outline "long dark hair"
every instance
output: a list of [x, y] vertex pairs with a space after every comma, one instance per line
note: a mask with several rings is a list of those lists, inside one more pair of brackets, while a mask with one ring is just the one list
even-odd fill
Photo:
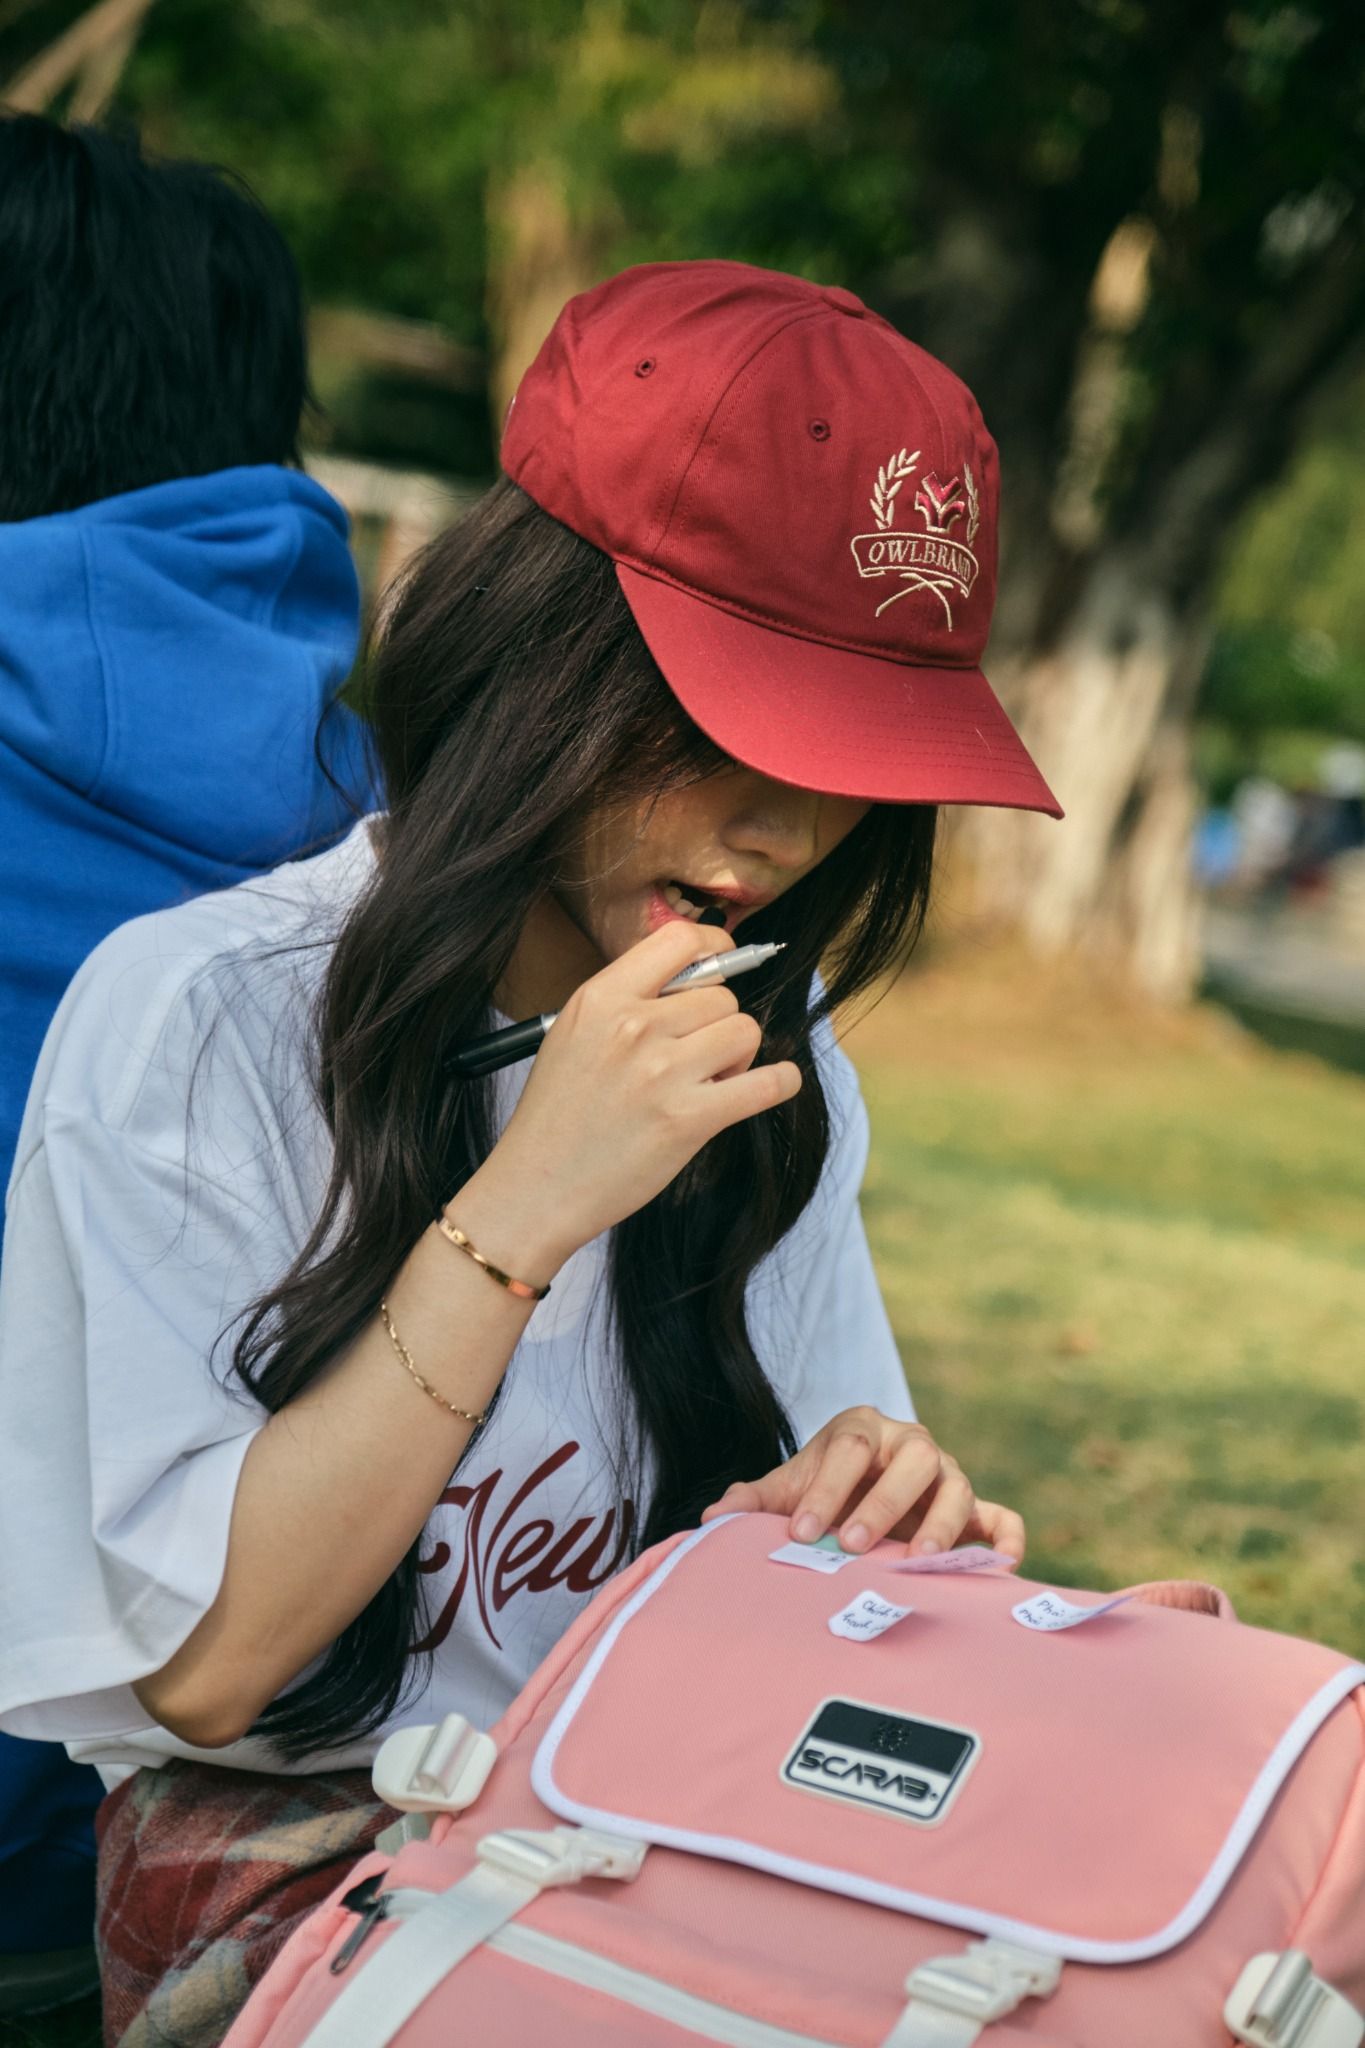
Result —
[[[491, 1086], [444, 1075], [442, 1052], [490, 1023], [491, 1003], [529, 905], [554, 884], [558, 860], [594, 808], [703, 777], [728, 763], [680, 709], [639, 634], [608, 559], [504, 481], [418, 560], [387, 621], [369, 673], [369, 705], [390, 801], [382, 863], [331, 954], [315, 1017], [317, 1076], [336, 1151], [321, 1216], [287, 1276], [252, 1309], [234, 1347], [235, 1370], [270, 1411], [284, 1407], [364, 1327], [413, 1242], [486, 1157], [494, 1141]], [[797, 1060], [805, 1083], [794, 1100], [719, 1134], [660, 1195], [613, 1231], [609, 1270], [614, 1351], [621, 1384], [621, 1453], [635, 1474], [652, 1462], [652, 1494], [632, 1538], [638, 1549], [690, 1524], [730, 1481], [761, 1473], [796, 1450], [795, 1435], [750, 1340], [744, 1296], [751, 1271], [795, 1223], [816, 1187], [830, 1139], [830, 1118], [810, 1049], [813, 1023], [880, 977], [914, 942], [926, 912], [936, 814], [930, 806], [875, 806], [817, 868], [744, 925], [744, 939], [784, 938], [781, 966], [744, 995], [764, 1029], [764, 1058]], [[418, 1542], [305, 1681], [268, 1708], [260, 1724], [286, 1756], [302, 1756], [381, 1725], [413, 1679], [423, 1614]], [[823, 965], [827, 986], [813, 1004], [813, 976]]]

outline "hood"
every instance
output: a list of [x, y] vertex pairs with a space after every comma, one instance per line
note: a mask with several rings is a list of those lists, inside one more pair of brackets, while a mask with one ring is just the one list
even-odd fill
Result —
[[[314, 737], [320, 716], [349, 675], [358, 640], [359, 595], [344, 509], [307, 475], [271, 465], [238, 468], [142, 489], [51, 517], [0, 525], [0, 742], [102, 809], [161, 839], [237, 868], [269, 866], [306, 844], [334, 836], [353, 814], [315, 762]], [[339, 709], [327, 722], [323, 750], [331, 770], [368, 810], [378, 801], [364, 765], [359, 722]]]

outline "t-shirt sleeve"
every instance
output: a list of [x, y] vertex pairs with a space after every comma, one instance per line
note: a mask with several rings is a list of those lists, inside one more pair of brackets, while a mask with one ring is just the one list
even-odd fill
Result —
[[231, 1377], [231, 1323], [280, 1274], [281, 1229], [247, 1176], [237, 1193], [92, 1118], [48, 1113], [43, 1143], [28, 1157], [10, 1193], [0, 1305], [0, 1597], [0, 1713], [9, 1732], [54, 1740], [122, 1733], [154, 1726], [131, 1690], [131, 1681], [161, 1667], [211, 1605], [221, 1581], [234, 1496], [243, 1458], [265, 1414]]
[[785, 1262], [793, 1272], [796, 1313], [795, 1343], [803, 1369], [788, 1395], [789, 1411], [802, 1443], [840, 1410], [865, 1403], [896, 1419], [915, 1420], [915, 1411], [873, 1264], [860, 1209], [859, 1194], [869, 1151], [869, 1122], [853, 1066], [826, 1031], [816, 1041], [831, 1119], [831, 1140], [825, 1168], [813, 1199], [792, 1233]]

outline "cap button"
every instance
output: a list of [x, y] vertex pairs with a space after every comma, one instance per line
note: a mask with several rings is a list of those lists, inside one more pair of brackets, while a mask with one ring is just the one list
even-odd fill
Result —
[[826, 302], [852, 317], [863, 317], [868, 310], [861, 300], [851, 291], [838, 286], [825, 288], [824, 295]]

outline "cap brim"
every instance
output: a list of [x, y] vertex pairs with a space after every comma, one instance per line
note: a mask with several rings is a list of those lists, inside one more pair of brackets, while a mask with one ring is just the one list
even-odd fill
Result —
[[644, 639], [686, 712], [717, 746], [744, 764], [781, 781], [824, 792], [878, 801], [985, 805], [1064, 815], [979, 669], [911, 665], [798, 637], [737, 616], [671, 584], [618, 562], [617, 576]]

